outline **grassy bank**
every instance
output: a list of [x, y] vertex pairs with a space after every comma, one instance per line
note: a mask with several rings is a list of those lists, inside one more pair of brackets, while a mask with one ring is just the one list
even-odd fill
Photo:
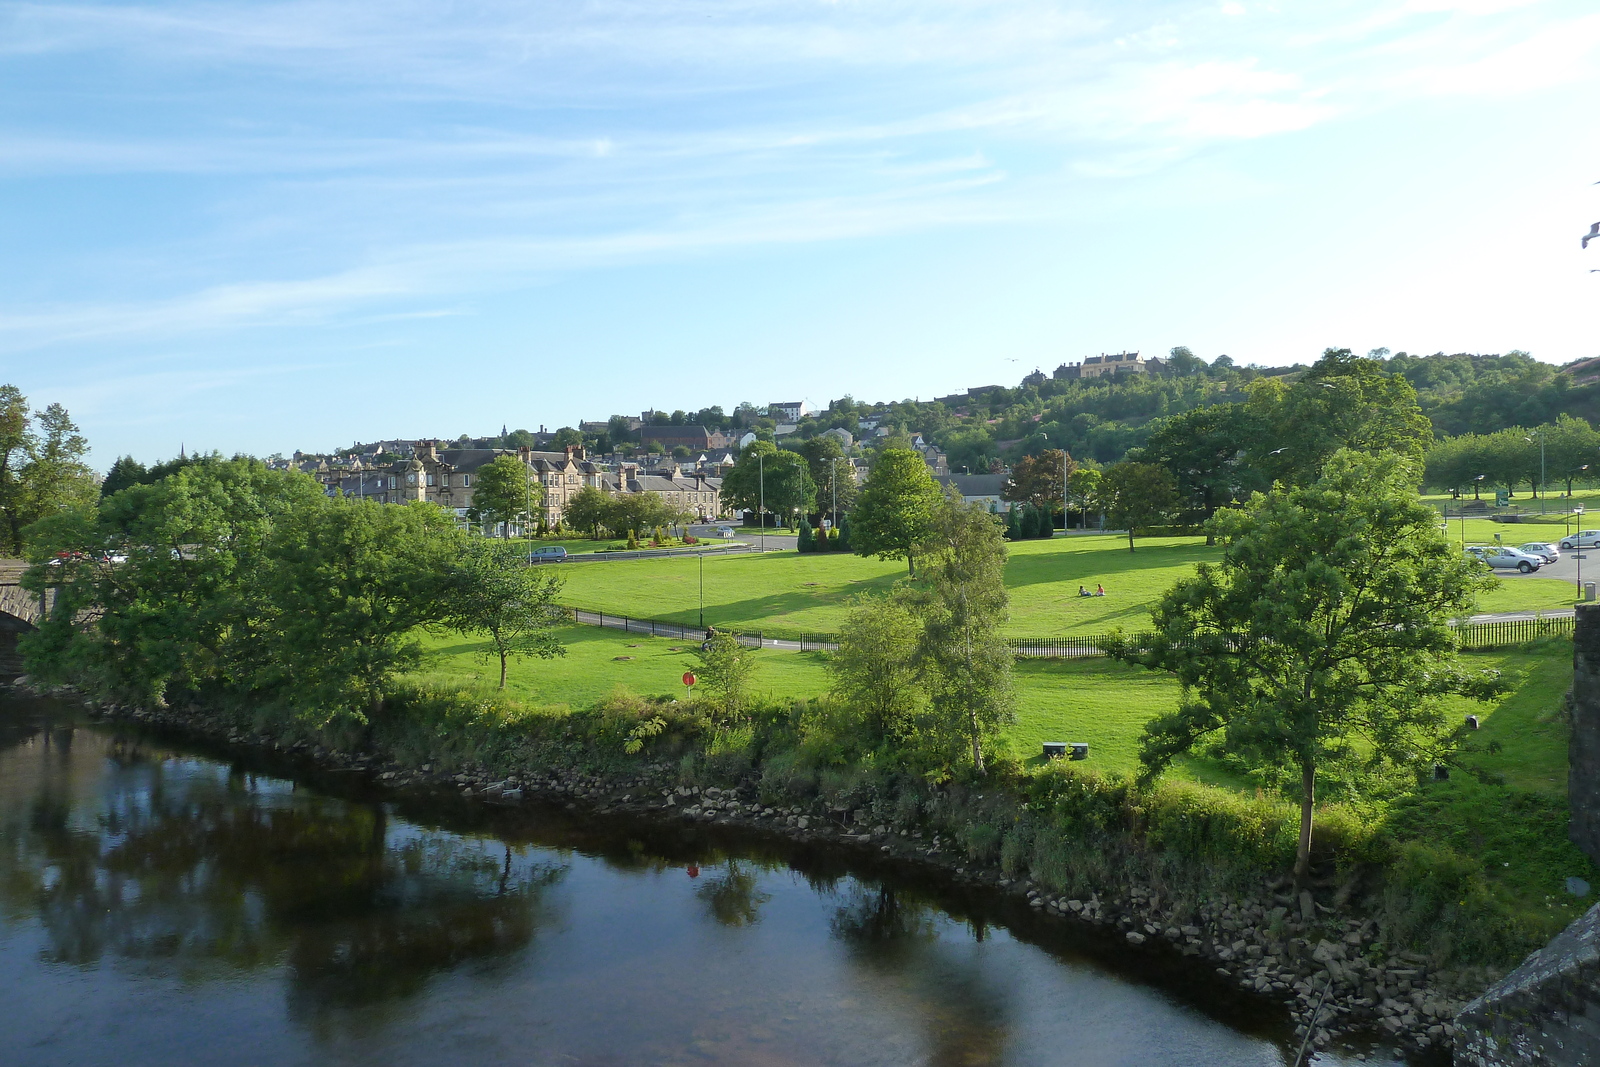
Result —
[[[1496, 950], [1485, 946], [1461, 949], [1469, 955], [1534, 944], [1576, 917], [1588, 902], [1567, 895], [1563, 881], [1574, 874], [1600, 886], [1600, 873], [1566, 838], [1566, 730], [1561, 701], [1571, 679], [1571, 643], [1552, 641], [1537, 647], [1471, 655], [1470, 664], [1503, 670], [1510, 689], [1495, 702], [1456, 709], [1477, 714], [1481, 723], [1447, 782], [1419, 779], [1382, 798], [1335, 799], [1322, 812], [1326, 869], [1364, 873], [1368, 890], [1384, 881], [1380, 869], [1405, 853], [1413, 864], [1443, 866], [1449, 879], [1412, 872], [1417, 885], [1389, 907], [1411, 915], [1412, 934], [1425, 942], [1446, 911], [1448, 940], [1464, 937], [1459, 927], [1468, 913], [1492, 915]], [[1146, 721], [1175, 704], [1177, 687], [1167, 678], [1103, 659], [1023, 661], [1017, 665], [1018, 719], [1004, 737], [1021, 793], [1038, 776], [1070, 775], [1092, 783], [1092, 790], [1124, 798], [1117, 819], [1128, 817], [1128, 778], [1136, 771], [1139, 740]], [[695, 644], [575, 626], [563, 633], [569, 655], [555, 661], [520, 661], [512, 669], [506, 701], [485, 686], [493, 676], [476, 654], [481, 646], [451, 638], [436, 639], [423, 682], [427, 687], [470, 692], [486, 703], [536, 709], [540, 723], [588, 716], [601, 705], [640, 706], [635, 695], [679, 702], [680, 714], [692, 712], [678, 678], [695, 664]], [[1268, 819], [1274, 826], [1270, 848], [1292, 858], [1293, 808], [1227, 762], [1225, 754], [1185, 759], [1168, 774], [1167, 802], [1229, 812], [1237, 801], [1263, 805], [1249, 819]], [[755, 686], [770, 707], [784, 708], [820, 695], [828, 688], [824, 653], [755, 652]], [[1043, 740], [1088, 741], [1091, 760], [1065, 769], [1038, 756]], [[838, 770], [794, 776], [802, 791], [845, 787], [863, 774]], [[761, 776], [774, 759], [784, 761], [782, 738], [752, 748], [750, 773]], [[1000, 848], [1011, 812], [1000, 819], [993, 847]], [[1060, 864], [1061, 856], [1041, 854], [1040, 864]], [[981, 852], [989, 830], [971, 842]], [[1415, 849], [1424, 849], [1433, 860], [1416, 860]], [[1236, 810], [1223, 821], [1245, 818]]]

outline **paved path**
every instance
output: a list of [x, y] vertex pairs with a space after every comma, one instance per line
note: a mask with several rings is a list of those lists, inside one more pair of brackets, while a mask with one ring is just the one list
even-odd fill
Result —
[[709, 543], [705, 548], [685, 549], [642, 549], [634, 551], [620, 551], [570, 554], [562, 561], [543, 560], [539, 562], [548, 563], [558, 562], [569, 563], [600, 562], [675, 557], [692, 558], [698, 556], [713, 556], [797, 550], [797, 535], [767, 534], [764, 546], [759, 535], [745, 535], [748, 539], [726, 544]]

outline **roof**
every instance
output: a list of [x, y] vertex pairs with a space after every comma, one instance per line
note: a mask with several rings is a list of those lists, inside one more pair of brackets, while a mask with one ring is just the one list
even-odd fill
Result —
[[1004, 474], [943, 474], [934, 476], [934, 480], [942, 486], [953, 486], [965, 497], [977, 497], [1000, 496], [1002, 486], [1005, 480]]

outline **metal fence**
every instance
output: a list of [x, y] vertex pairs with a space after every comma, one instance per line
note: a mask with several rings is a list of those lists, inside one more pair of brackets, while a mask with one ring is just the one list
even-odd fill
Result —
[[[1506, 648], [1549, 637], [1572, 637], [1575, 619], [1571, 615], [1463, 623], [1457, 626], [1465, 649], [1479, 651]], [[565, 608], [575, 623], [618, 629], [637, 634], [699, 642], [705, 639], [705, 628], [660, 620], [643, 619], [573, 608]], [[1008, 641], [1017, 658], [1077, 658], [1103, 656], [1109, 634], [1013, 638]], [[718, 632], [730, 632], [746, 647], [782, 649], [792, 651], [831, 651], [837, 648], [837, 633], [777, 629], [739, 630], [717, 627]], [[1142, 635], [1134, 634], [1136, 643]]]

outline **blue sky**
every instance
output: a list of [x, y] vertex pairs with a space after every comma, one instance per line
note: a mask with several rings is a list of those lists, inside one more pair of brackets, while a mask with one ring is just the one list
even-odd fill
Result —
[[960, 0], [469, 2], [134, 3], [0, 4], [0, 375], [40, 402], [62, 400], [91, 436], [99, 466], [126, 451], [150, 460], [190, 448], [267, 453], [332, 448], [353, 440], [555, 426], [619, 412], [790, 399], [927, 397], [1109, 350], [1172, 348], [1272, 365], [1312, 359], [1325, 347], [1495, 352], [1521, 348], [1554, 363], [1595, 355], [1600, 248], [1578, 249], [1600, 203], [1600, 11], [1591, 0], [1365, 0], [1084, 3]]

